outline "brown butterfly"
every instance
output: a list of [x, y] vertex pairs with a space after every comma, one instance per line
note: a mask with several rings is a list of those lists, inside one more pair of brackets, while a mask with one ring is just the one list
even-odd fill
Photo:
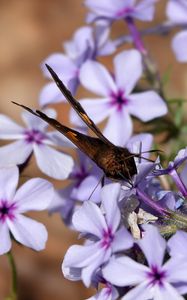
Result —
[[34, 111], [28, 107], [24, 105], [13, 102], [13, 103], [22, 107], [31, 113], [45, 121], [65, 136], [90, 158], [101, 168], [106, 176], [112, 179], [117, 180], [125, 180], [131, 181], [133, 175], [137, 174], [137, 170], [135, 162], [134, 157], [138, 157], [141, 155], [132, 153], [126, 148], [116, 146], [112, 143], [103, 135], [99, 129], [95, 124], [89, 117], [83, 108], [78, 101], [74, 98], [69, 90], [65, 86], [50, 66], [46, 65], [46, 66], [54, 80], [56, 84], [64, 96], [87, 126], [95, 133], [97, 137], [91, 137], [81, 133], [68, 127], [63, 125], [56, 120], [47, 116], [47, 115], [42, 112], [38, 110]]

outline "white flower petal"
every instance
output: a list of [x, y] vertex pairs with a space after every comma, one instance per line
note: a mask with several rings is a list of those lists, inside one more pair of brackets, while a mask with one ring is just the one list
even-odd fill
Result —
[[66, 179], [69, 175], [71, 172], [73, 168], [73, 161], [72, 157], [47, 146], [48, 145], [38, 145], [34, 144], [33, 147], [36, 158], [37, 163], [42, 172], [51, 177], [57, 179]]
[[136, 50], [127, 50], [122, 52], [115, 56], [114, 61], [115, 74], [115, 78], [117, 85], [119, 89], [125, 91], [125, 95], [129, 95], [129, 94], [132, 90], [141, 76], [143, 71], [142, 59], [140, 53]]
[[32, 145], [23, 140], [19, 140], [19, 141], [14, 142], [4, 146], [0, 147], [0, 167], [6, 167], [10, 166], [19, 165], [23, 164], [31, 154], [32, 152]]
[[8, 227], [6, 223], [4, 223], [0, 222], [0, 242], [1, 240], [0, 245], [0, 255], [2, 255], [10, 251], [11, 247], [11, 240]]
[[13, 198], [18, 184], [19, 176], [19, 172], [17, 167], [16, 166], [14, 167], [0, 168], [0, 199], [2, 199], [7, 200], [11, 202]]
[[126, 112], [126, 107], [120, 111], [116, 111], [111, 114], [105, 127], [104, 131], [104, 135], [112, 142], [116, 145], [120, 146], [124, 146], [130, 137], [132, 133], [132, 122], [130, 117], [127, 111]]
[[114, 93], [116, 90], [116, 86], [112, 77], [106, 68], [101, 64], [95, 61], [89, 61], [85, 62], [81, 68], [79, 77], [82, 85], [89, 90], [98, 95], [106, 97], [107, 96], [113, 91]]
[[112, 245], [113, 253], [125, 250], [131, 248], [133, 245], [133, 240], [132, 236], [123, 225], [115, 234], [114, 239]]
[[129, 102], [128, 106], [130, 114], [131, 114], [138, 118], [144, 122], [146, 122], [158, 117], [160, 117], [166, 114], [167, 112], [167, 106], [164, 101], [156, 92], [152, 91], [148, 91], [139, 93], [135, 94], [132, 94], [128, 96]]
[[[136, 300], [134, 299], [141, 300], [149, 300], [153, 299], [152, 296], [152, 290], [146, 281], [144, 282], [143, 282], [136, 287], [131, 289], [126, 295], [121, 298], [121, 300]], [[155, 297], [154, 300], [156, 300]], [[164, 299], [166, 300], [166, 298]], [[161, 300], [160, 298], [159, 300]]]
[[14, 139], [18, 139], [23, 138], [23, 132], [26, 130], [23, 127], [19, 125], [11, 119], [5, 115], [1, 114], [0, 115], [0, 138], [3, 139], [7, 139], [9, 140]]
[[[48, 125], [48, 123], [36, 116], [27, 111], [23, 111], [22, 113], [22, 117], [25, 123], [29, 129], [34, 129], [42, 131], [46, 130], [45, 129]], [[48, 109], [50, 108], [43, 110], [43, 112], [47, 115], [52, 118], [56, 118], [56, 111], [53, 109]]]
[[186, 22], [187, 8], [187, 4], [186, 0], [171, 0], [167, 2], [166, 13], [169, 19], [174, 22], [177, 23], [181, 23]]
[[118, 205], [118, 201], [120, 193], [121, 187], [122, 186], [118, 183], [113, 183], [104, 186], [101, 191], [101, 196], [102, 202], [104, 209], [105, 213], [105, 217], [107, 221], [107, 224], [113, 233], [116, 231], [119, 225], [121, 217], [120, 211]]
[[19, 213], [24, 212], [31, 210], [42, 210], [46, 209], [49, 205], [54, 196], [54, 190], [52, 184], [46, 180], [38, 178], [34, 178], [30, 180], [29, 180], [18, 189], [13, 200], [17, 202], [18, 208]]
[[22, 215], [16, 215], [16, 218], [12, 221], [8, 220], [7, 222], [11, 232], [15, 239], [20, 243], [35, 250], [39, 251], [44, 249], [47, 239], [48, 236], [47, 231], [44, 225], [36, 221]]
[[104, 217], [101, 212], [100, 208], [94, 203], [90, 201], [85, 201], [80, 209], [77, 210], [74, 214], [72, 220], [73, 224], [78, 231], [85, 233], [90, 233], [98, 237], [98, 238], [102, 238], [103, 232], [103, 230], [107, 230], [107, 226]]
[[178, 61], [181, 62], [187, 62], [187, 53], [186, 49], [187, 41], [187, 30], [183, 30], [175, 35], [172, 41], [172, 48], [175, 54]]
[[42, 88], [42, 89], [39, 95], [39, 103], [41, 107], [43, 107], [47, 105], [55, 103], [64, 102], [65, 100], [65, 98], [57, 86], [56, 83], [52, 82], [51, 82], [47, 84]]

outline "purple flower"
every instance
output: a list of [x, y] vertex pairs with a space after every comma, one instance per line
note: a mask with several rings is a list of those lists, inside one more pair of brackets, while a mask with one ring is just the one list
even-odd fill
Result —
[[[169, 19], [175, 24], [180, 24], [187, 23], [187, 4], [186, 0], [169, 0], [166, 8], [166, 12]], [[175, 35], [172, 41], [172, 48], [175, 54], [178, 61], [181, 62], [187, 62], [187, 53], [186, 49], [187, 41], [187, 30], [183, 30], [181, 31]]]
[[1, 239], [0, 248], [0, 255], [10, 251], [12, 242], [11, 241], [10, 232], [15, 240], [24, 245], [38, 251], [44, 249], [47, 238], [47, 231], [43, 224], [35, 221], [30, 218], [23, 215], [22, 214], [31, 210], [34, 211], [38, 211], [46, 209], [54, 195], [52, 184], [43, 179], [35, 178], [28, 181], [24, 184], [16, 191], [17, 183], [18, 185], [19, 173], [17, 167], [5, 168], [0, 169], [0, 241]]
[[[107, 117], [109, 117], [107, 124], [104, 130], [104, 135], [111, 140], [115, 144], [124, 146], [128, 140], [132, 133], [133, 125], [130, 116], [131, 114], [145, 122], [161, 116], [167, 113], [167, 107], [162, 98], [155, 91], [149, 91], [131, 94], [131, 92], [142, 75], [142, 63], [141, 56], [137, 50], [131, 50], [125, 51], [115, 56], [114, 60], [114, 78], [104, 66], [97, 62], [91, 61], [86, 62], [82, 67], [80, 73], [80, 78], [82, 85], [91, 91], [101, 96], [99, 99], [85, 99], [81, 101], [81, 103], [90, 117], [94, 120], [95, 123], [99, 123]], [[73, 111], [71, 117], [72, 122], [80, 126], [83, 123]]]
[[105, 284], [104, 282], [104, 287], [100, 290], [97, 292], [97, 294], [87, 299], [88, 300], [114, 300], [119, 299], [119, 294], [116, 288], [109, 283], [107, 281]]
[[113, 284], [113, 285], [121, 287], [134, 287], [120, 299], [127, 300], [135, 300], [133, 299], [146, 300], [152, 299], [156, 300], [165, 299], [175, 300], [184, 299], [181, 295], [180, 288], [177, 286], [182, 282], [187, 286], [187, 274], [186, 272], [187, 264], [186, 260], [174, 256], [164, 263], [163, 263], [166, 247], [167, 246], [166, 241], [162, 238], [157, 229], [157, 228], [152, 225], [143, 226], [145, 230], [143, 238], [137, 242], [137, 243], [144, 254], [148, 264], [147, 266], [135, 261], [129, 257], [125, 256], [113, 257], [107, 265], [103, 269], [103, 275], [105, 279]]
[[[27, 128], [22, 127], [13, 121], [8, 117], [4, 115], [0, 115], [0, 139], [10, 140], [12, 139], [16, 141], [7, 145], [0, 147], [0, 166], [5, 167], [9, 165], [20, 165], [25, 163], [32, 153], [34, 152], [37, 164], [41, 171], [47, 175], [56, 179], [63, 179], [67, 178], [72, 170], [73, 166], [73, 159], [68, 155], [54, 149], [50, 146], [57, 146], [56, 142], [57, 138], [56, 133], [52, 132], [46, 132], [47, 124], [43, 121], [27, 112], [23, 112], [22, 116], [23, 120], [26, 124]], [[47, 114], [54, 116], [55, 111], [50, 109], [51, 110], [45, 110]], [[61, 140], [61, 144], [68, 145], [65, 139], [64, 140], [62, 136]]]
[[125, 226], [120, 227], [121, 216], [117, 201], [118, 201], [120, 190], [121, 188], [119, 183], [106, 185], [102, 190], [101, 195], [103, 213], [101, 209], [94, 203], [90, 201], [84, 202], [82, 207], [74, 213], [72, 222], [75, 228], [82, 233], [83, 236], [87, 237], [87, 241], [84, 246], [78, 245], [74, 245], [69, 248], [65, 256], [62, 268], [64, 276], [72, 280], [77, 280], [77, 273], [79, 278], [81, 277], [85, 285], [89, 286], [93, 277], [95, 272], [105, 263], [108, 261], [112, 253], [123, 251], [131, 247], [133, 243], [132, 237], [124, 227]]
[[86, 6], [91, 12], [92, 13], [88, 14], [87, 21], [90, 22], [96, 21], [100, 19], [108, 20], [109, 22], [122, 19], [129, 17], [138, 19], [142, 21], [150, 21], [153, 19], [155, 7], [154, 7], [157, 0], [142, 0], [138, 1], [134, 0], [115, 0], [117, 1], [109, 0], [85, 0], [85, 2], [84, 2]]
[[73, 213], [76, 208], [78, 203], [90, 200], [96, 203], [100, 203], [101, 180], [102, 176], [102, 172], [88, 157], [78, 150], [78, 163], [74, 167], [69, 177], [71, 183], [68, 187], [61, 189], [57, 190], [56, 195], [51, 203], [49, 210], [53, 213], [53, 212], [57, 212], [61, 214], [62, 218], [67, 225], [72, 225], [72, 217]]
[[[58, 74], [63, 81], [68, 87], [74, 95], [79, 84], [79, 72], [82, 65], [87, 59], [96, 59], [97, 56], [107, 55], [111, 54], [115, 51], [115, 47], [113, 42], [109, 38], [108, 40], [109, 31], [106, 26], [100, 25], [95, 27], [95, 31], [92, 27], [86, 26], [82, 27], [76, 31], [74, 35], [72, 40], [65, 43], [64, 42], [65, 54], [60, 53], [56, 53], [49, 56], [42, 64], [42, 69], [44, 74], [47, 78], [52, 79], [48, 71], [45, 66], [46, 63], [52, 67]], [[53, 82], [48, 84], [41, 90], [39, 101], [41, 106], [47, 105], [50, 103], [57, 103], [63, 101], [64, 97], [57, 87], [55, 83]]]

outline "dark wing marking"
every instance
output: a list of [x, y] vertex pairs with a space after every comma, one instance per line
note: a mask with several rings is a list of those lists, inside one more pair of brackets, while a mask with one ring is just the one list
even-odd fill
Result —
[[97, 138], [90, 137], [70, 128], [66, 126], [65, 126], [56, 120], [47, 116], [47, 115], [42, 112], [38, 110], [35, 111], [26, 106], [13, 101], [11, 102], [23, 108], [32, 114], [40, 118], [46, 122], [65, 136], [73, 143], [82, 151], [88, 156], [95, 161], [95, 156], [100, 150], [100, 144], [102, 143], [106, 143], [102, 142]]
[[89, 117], [79, 102], [72, 96], [71, 92], [70, 92], [59, 78], [52, 68], [48, 65], [46, 63], [46, 66], [51, 75], [55, 82], [57, 86], [70, 104], [87, 126], [100, 138], [103, 142], [108, 143], [111, 145], [113, 145], [101, 132], [97, 126], [95, 124]]

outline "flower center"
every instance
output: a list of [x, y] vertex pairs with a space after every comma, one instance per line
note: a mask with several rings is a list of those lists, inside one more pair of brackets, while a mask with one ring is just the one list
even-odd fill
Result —
[[0, 200], [0, 221], [3, 222], [8, 218], [12, 220], [13, 218], [14, 220], [15, 214], [14, 216], [14, 211], [16, 208], [16, 207], [15, 203], [11, 203], [11, 204], [6, 200]]
[[111, 245], [112, 241], [113, 243], [114, 235], [113, 235], [111, 230], [109, 227], [108, 230], [103, 232], [103, 234], [102, 245], [101, 243], [102, 247], [105, 247], [103, 248], [108, 249]]
[[127, 7], [120, 9], [116, 14], [116, 16], [120, 18], [121, 17], [125, 17], [132, 14], [134, 12], [134, 8], [132, 7]]
[[114, 105], [118, 107], [116, 108], [119, 110], [121, 110], [123, 105], [127, 105], [129, 101], [126, 97], [125, 98], [124, 92], [125, 91], [119, 90], [115, 93], [113, 91], [110, 95], [111, 102], [110, 103], [113, 107]]
[[29, 130], [25, 131], [25, 138], [26, 142], [31, 143], [42, 144], [42, 142], [45, 137], [45, 135], [41, 132], [39, 130], [33, 129], [31, 130]]
[[149, 283], [152, 285], [158, 285], [162, 286], [163, 285], [163, 281], [166, 277], [166, 271], [162, 270], [159, 270], [157, 266], [152, 266], [151, 269], [151, 271], [147, 273], [147, 275], [149, 279]]

